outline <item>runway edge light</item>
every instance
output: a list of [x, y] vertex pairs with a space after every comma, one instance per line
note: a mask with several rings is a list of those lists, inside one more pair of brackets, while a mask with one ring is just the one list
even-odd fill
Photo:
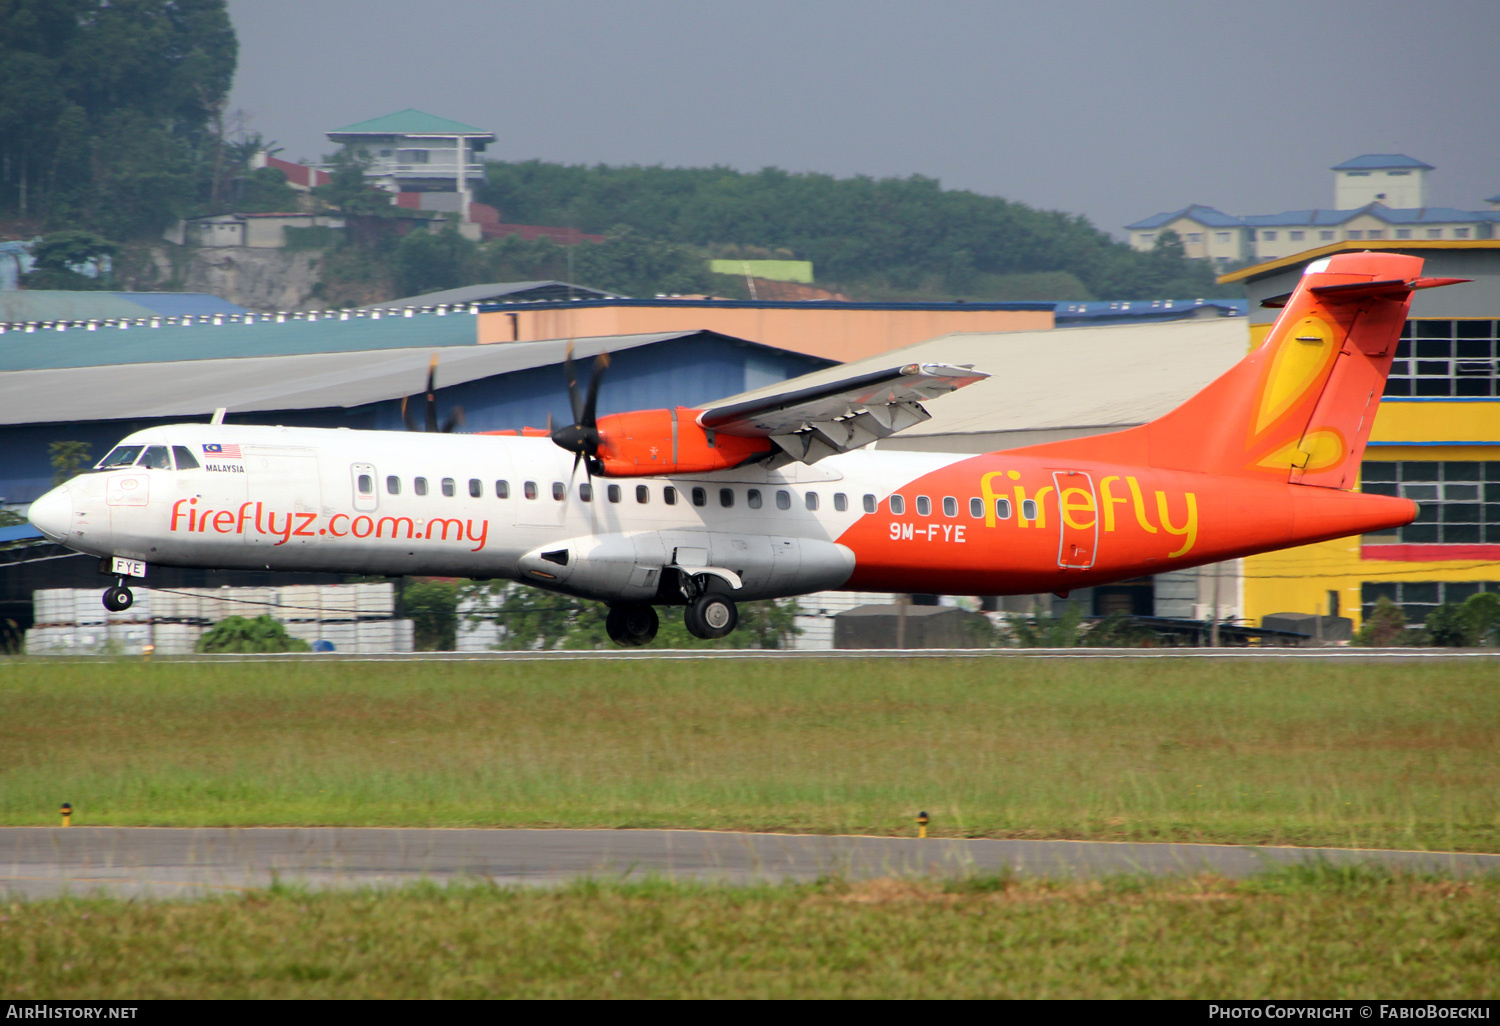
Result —
[[62, 819], [62, 827], [68, 827], [71, 825], [71, 819], [73, 808], [70, 802], [65, 802], [61, 804], [60, 812]]
[[927, 836], [927, 827], [930, 820], [927, 811], [920, 811], [916, 820], [919, 830], [918, 839], [925, 839]]

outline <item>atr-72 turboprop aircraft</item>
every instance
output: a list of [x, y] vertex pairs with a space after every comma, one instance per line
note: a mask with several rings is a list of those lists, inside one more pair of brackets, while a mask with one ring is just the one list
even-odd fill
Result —
[[986, 376], [966, 368], [917, 364], [739, 403], [595, 416], [602, 359], [581, 398], [568, 363], [575, 422], [554, 431], [459, 435], [437, 431], [430, 374], [426, 434], [187, 423], [136, 431], [88, 472], [34, 502], [29, 518], [50, 540], [102, 558], [101, 571], [118, 578], [103, 600], [111, 610], [130, 606], [129, 579], [145, 579], [149, 565], [510, 579], [610, 604], [609, 635], [622, 646], [650, 643], [658, 627], [655, 605], [684, 605], [686, 625], [698, 637], [720, 637], [735, 629], [738, 602], [834, 589], [988, 595], [1057, 592], [1401, 525], [1414, 520], [1413, 502], [1352, 491], [1413, 291], [1460, 280], [1422, 278], [1420, 257], [1369, 252], [1337, 255], [1310, 263], [1263, 345], [1176, 410], [1139, 428], [976, 456], [869, 450], [867, 444], [928, 418], [920, 403]]

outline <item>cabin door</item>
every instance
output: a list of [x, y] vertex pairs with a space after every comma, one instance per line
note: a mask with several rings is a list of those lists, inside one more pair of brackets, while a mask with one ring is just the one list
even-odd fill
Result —
[[1059, 534], [1058, 565], [1064, 569], [1086, 570], [1094, 565], [1099, 534], [1097, 497], [1091, 477], [1085, 472], [1073, 470], [1052, 471], [1058, 512]]

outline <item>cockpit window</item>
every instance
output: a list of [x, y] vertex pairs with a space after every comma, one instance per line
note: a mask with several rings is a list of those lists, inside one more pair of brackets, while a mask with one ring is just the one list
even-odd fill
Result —
[[176, 467], [179, 471], [184, 470], [199, 469], [200, 465], [187, 446], [173, 446], [173, 452], [176, 463]]
[[140, 445], [123, 445], [117, 447], [108, 454], [95, 468], [100, 470], [133, 465], [144, 447]]
[[171, 462], [168, 447], [163, 445], [148, 446], [138, 461], [139, 466], [149, 469], [171, 469]]

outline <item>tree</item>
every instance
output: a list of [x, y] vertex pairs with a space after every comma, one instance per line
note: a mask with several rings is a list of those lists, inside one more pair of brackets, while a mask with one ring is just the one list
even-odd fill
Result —
[[480, 282], [481, 263], [478, 245], [461, 235], [450, 223], [439, 232], [413, 231], [402, 238], [394, 253], [394, 281], [400, 296], [413, 296], [426, 292], [455, 288]]
[[404, 616], [414, 622], [414, 647], [419, 651], [452, 651], [456, 646], [458, 587], [454, 582], [425, 579], [406, 579], [401, 590], [401, 603]]
[[1379, 596], [1371, 613], [1353, 637], [1353, 644], [1362, 646], [1383, 647], [1399, 646], [1407, 643], [1409, 633], [1406, 627], [1406, 617], [1404, 611], [1386, 596]]
[[[95, 233], [82, 230], [66, 230], [45, 235], [33, 247], [34, 269], [25, 275], [22, 283], [29, 289], [97, 290], [109, 287], [109, 276], [105, 273], [107, 260], [118, 254], [118, 246]], [[93, 264], [98, 273], [94, 276], [83, 274], [79, 269]]]
[[266, 613], [251, 619], [231, 615], [200, 637], [194, 650], [201, 653], [264, 653], [309, 651], [310, 647], [305, 640], [288, 635], [284, 626]]
[[391, 195], [370, 185], [366, 177], [366, 172], [372, 161], [368, 151], [346, 148], [336, 152], [330, 161], [329, 183], [312, 188], [311, 193], [339, 212], [349, 216], [394, 217], [397, 211], [391, 204]]
[[645, 236], [629, 225], [619, 223], [609, 231], [604, 244], [579, 244], [576, 248], [576, 278], [594, 287], [636, 296], [648, 296], [660, 293], [700, 293], [708, 290], [710, 279], [705, 261], [682, 246]]
[[1475, 636], [1474, 644], [1500, 644], [1500, 594], [1493, 592], [1481, 592], [1468, 597], [1463, 604], [1463, 609], [1473, 625]]
[[86, 442], [72, 441], [54, 441], [49, 444], [50, 463], [54, 471], [52, 483], [55, 487], [70, 480], [91, 464], [90, 444]]

